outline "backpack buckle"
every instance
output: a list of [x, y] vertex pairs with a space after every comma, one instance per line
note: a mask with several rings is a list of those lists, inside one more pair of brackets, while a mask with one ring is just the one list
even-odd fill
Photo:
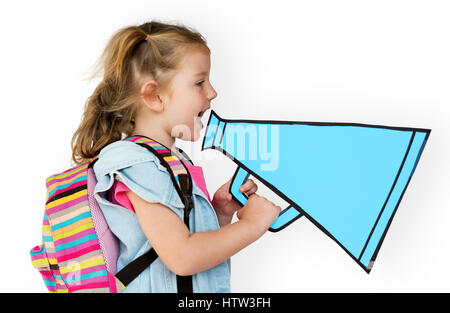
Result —
[[193, 207], [193, 203], [192, 196], [186, 195], [184, 195], [184, 197], [183, 201], [185, 206], [185, 210], [190, 211]]
[[193, 203], [192, 196], [188, 195], [184, 195], [183, 197], [184, 207], [185, 205], [184, 212], [184, 217], [185, 219], [189, 218], [189, 214], [191, 210], [194, 206]]

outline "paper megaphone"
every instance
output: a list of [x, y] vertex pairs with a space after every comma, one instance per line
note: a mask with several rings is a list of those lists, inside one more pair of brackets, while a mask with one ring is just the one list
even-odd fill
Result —
[[233, 177], [230, 189], [233, 198], [244, 206], [248, 198], [238, 190], [251, 174], [290, 205], [283, 210], [269, 230], [276, 232], [284, 228], [300, 217], [304, 216], [340, 245], [353, 259], [369, 273], [388, 229], [421, 155], [431, 130], [424, 129], [345, 123], [326, 123], [279, 121], [228, 120], [219, 117], [215, 112], [211, 111], [201, 150], [210, 149], [219, 150], [237, 163], [238, 167]]

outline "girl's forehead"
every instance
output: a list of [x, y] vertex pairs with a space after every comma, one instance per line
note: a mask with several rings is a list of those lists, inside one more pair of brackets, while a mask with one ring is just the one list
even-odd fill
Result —
[[183, 73], [184, 75], [195, 76], [200, 73], [208, 73], [210, 69], [210, 56], [207, 52], [200, 50], [195, 50], [187, 53], [182, 57], [180, 64], [180, 73]]

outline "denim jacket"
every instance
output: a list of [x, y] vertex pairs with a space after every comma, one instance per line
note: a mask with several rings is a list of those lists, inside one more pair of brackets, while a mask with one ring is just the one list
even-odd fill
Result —
[[[98, 182], [93, 192], [111, 230], [120, 242], [120, 253], [117, 265], [118, 272], [126, 265], [149, 250], [151, 245], [142, 230], [135, 214], [122, 206], [111, 203], [108, 198], [108, 191], [114, 182], [115, 175], [134, 192], [146, 201], [165, 205], [179, 216], [183, 221], [183, 210], [184, 206], [170, 178], [169, 172], [160, 162], [158, 158], [143, 147], [128, 141], [118, 141], [108, 145], [102, 149], [94, 166], [94, 171]], [[124, 292], [177, 292], [176, 274], [169, 270], [159, 257], [125, 288]], [[194, 207], [190, 213], [190, 233], [216, 230], [220, 227], [215, 212], [206, 195], [193, 183], [193, 199]], [[210, 269], [192, 275], [193, 283], [193, 292], [230, 292], [230, 259]], [[178, 153], [179, 158], [185, 160], [183, 156]]]

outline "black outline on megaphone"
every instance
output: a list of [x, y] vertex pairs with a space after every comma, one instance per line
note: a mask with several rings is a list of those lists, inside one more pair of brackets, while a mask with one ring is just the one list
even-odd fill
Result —
[[[277, 220], [284, 214], [291, 214], [292, 218], [287, 222], [276, 228], [271, 227], [268, 231], [277, 232], [285, 228], [301, 217], [304, 216], [338, 244], [345, 251], [369, 274], [371, 269], [388, 230], [399, 205], [417, 165], [432, 129], [400, 127], [354, 123], [336, 123], [318, 122], [257, 120], [235, 119], [234, 120], [221, 118], [212, 109], [204, 135], [202, 146], [202, 151], [208, 149], [213, 149], [221, 152], [237, 164], [238, 166], [232, 178], [229, 191], [235, 201], [244, 206], [248, 198], [245, 194], [239, 192], [239, 187], [246, 182], [249, 176], [252, 175], [281, 198], [290, 204], [280, 214]], [[216, 144], [218, 134], [222, 137], [217, 142], [221, 145], [227, 123], [236, 123], [275, 124], [284, 124], [293, 125], [297, 124], [319, 126], [352, 126], [378, 128], [413, 132], [406, 152], [392, 187], [384, 205], [378, 217], [377, 222], [380, 217], [396, 183], [409, 152], [416, 132], [421, 132], [426, 134], [410, 176], [407, 182], [379, 241], [368, 266], [363, 265], [360, 260], [365, 250], [375, 228], [374, 226], [358, 259], [352, 254], [330, 233], [296, 203], [291, 200], [274, 186], [249, 168], [232, 155]], [[214, 136], [210, 146], [205, 147], [205, 141], [207, 137], [213, 131]], [[217, 125], [210, 123], [213, 116], [218, 121]]]

